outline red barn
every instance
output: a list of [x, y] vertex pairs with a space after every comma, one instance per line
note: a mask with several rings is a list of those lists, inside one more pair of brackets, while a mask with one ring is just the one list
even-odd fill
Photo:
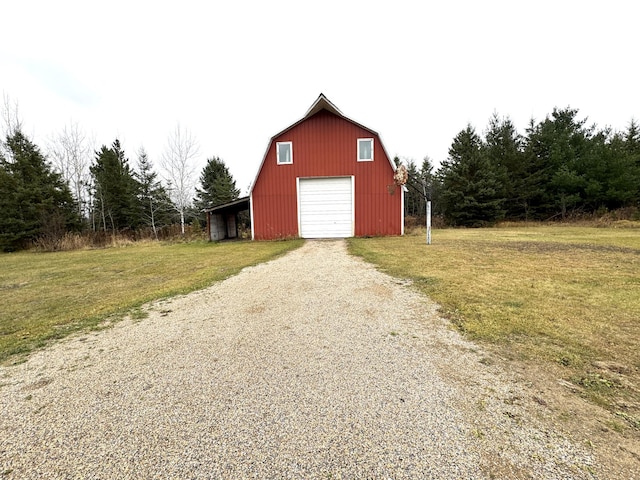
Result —
[[258, 240], [291, 237], [314, 238], [335, 238], [359, 236], [401, 235], [404, 231], [404, 189], [394, 183], [395, 167], [376, 132], [346, 117], [322, 93], [302, 119], [272, 137], [250, 191], [250, 209], [253, 238]]

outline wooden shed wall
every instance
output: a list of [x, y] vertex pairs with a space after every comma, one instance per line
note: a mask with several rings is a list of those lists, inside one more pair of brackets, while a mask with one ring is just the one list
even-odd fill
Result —
[[[388, 187], [393, 184], [393, 170], [377, 135], [343, 118], [323, 110], [275, 138], [271, 143], [260, 172], [252, 191], [253, 227], [254, 239], [268, 239], [298, 236], [296, 178], [344, 176], [355, 175], [355, 235], [400, 235], [402, 231], [402, 188], [396, 188], [394, 194], [390, 194]], [[357, 162], [357, 138], [374, 138], [374, 162]], [[276, 165], [276, 142], [293, 141], [293, 164]]]

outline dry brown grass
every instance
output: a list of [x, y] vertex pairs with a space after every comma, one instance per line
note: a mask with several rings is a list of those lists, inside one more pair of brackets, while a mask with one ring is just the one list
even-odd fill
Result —
[[415, 285], [441, 305], [443, 311], [462, 332], [474, 339], [492, 345], [502, 355], [554, 372], [575, 385], [580, 394], [618, 414], [629, 425], [640, 429], [640, 284], [640, 231], [636, 228], [602, 228], [571, 226], [503, 226], [492, 229], [450, 229], [433, 231], [433, 245], [425, 245], [424, 233], [393, 238], [353, 239], [350, 243], [352, 251], [395, 276], [412, 279]]
[[197, 224], [185, 225], [185, 233], [182, 235], [180, 225], [170, 225], [158, 228], [155, 234], [150, 227], [133, 230], [126, 230], [118, 232], [101, 231], [65, 232], [52, 232], [36, 238], [31, 245], [31, 249], [40, 252], [47, 252], [70, 251], [84, 249], [120, 247], [156, 241], [180, 243], [207, 239], [205, 231]]

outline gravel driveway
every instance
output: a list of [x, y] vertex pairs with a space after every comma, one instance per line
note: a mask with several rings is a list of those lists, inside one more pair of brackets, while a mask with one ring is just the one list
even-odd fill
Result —
[[32, 355], [24, 364], [0, 369], [0, 478], [171, 478], [175, 479], [218, 478], [474, 478], [592, 478], [593, 457], [547, 425], [545, 407], [531, 400], [532, 394], [490, 362], [480, 348], [461, 339], [436, 312], [435, 305], [407, 285], [348, 255], [343, 241], [310, 241], [298, 250], [272, 262], [243, 270], [240, 274], [204, 290], [148, 306], [149, 317], [138, 322], [126, 320], [109, 329], [68, 338]]

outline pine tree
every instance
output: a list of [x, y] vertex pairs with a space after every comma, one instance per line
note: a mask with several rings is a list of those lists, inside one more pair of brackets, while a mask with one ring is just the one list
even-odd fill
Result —
[[536, 124], [535, 120], [531, 118], [527, 127], [523, 154], [524, 166], [523, 178], [520, 190], [520, 196], [524, 212], [524, 219], [543, 218], [553, 209], [549, 191], [547, 186], [553, 173], [553, 168], [548, 161], [550, 146], [542, 139], [542, 123]]
[[[432, 190], [434, 186], [435, 178], [433, 171], [433, 164], [429, 156], [424, 156], [420, 171], [420, 177], [426, 188], [427, 196], [430, 200], [433, 194]], [[431, 191], [431, 195], [429, 194]]]
[[158, 228], [171, 223], [171, 212], [173, 209], [170, 198], [158, 178], [158, 174], [153, 169], [153, 167], [144, 148], [141, 148], [138, 154], [138, 171], [137, 176], [140, 186], [139, 192], [142, 214], [142, 224], [150, 226], [156, 239], [158, 239]]
[[640, 165], [640, 127], [635, 119], [632, 118], [627, 129], [624, 136], [625, 146], [628, 153], [635, 156], [639, 167]]
[[420, 174], [421, 181], [423, 182], [423, 191], [426, 196], [426, 200], [432, 201], [432, 213], [435, 214], [442, 215], [443, 214], [441, 198], [442, 186], [439, 177], [433, 171], [434, 168], [431, 159], [427, 156], [425, 156], [421, 167]]
[[595, 153], [606, 160], [606, 168], [604, 172], [595, 172], [605, 180], [603, 195], [608, 209], [613, 209], [621, 207], [640, 204], [640, 129], [636, 121], [632, 118], [625, 132], [613, 134], [605, 146]]
[[28, 242], [46, 234], [55, 239], [60, 237], [68, 230], [79, 226], [80, 220], [76, 213], [76, 207], [68, 186], [49, 164], [36, 145], [31, 142], [20, 130], [16, 130], [6, 138], [6, 156], [0, 155], [0, 249], [11, 250], [25, 246]]
[[506, 208], [508, 217], [520, 217], [524, 215], [524, 201], [522, 195], [522, 188], [524, 177], [524, 164], [522, 150], [522, 138], [517, 132], [511, 120], [507, 117], [501, 119], [495, 112], [490, 119], [488, 128], [485, 134], [485, 140], [484, 147], [486, 156], [499, 181], [499, 189], [497, 193], [507, 199]]
[[141, 223], [142, 208], [139, 199], [139, 193], [140, 185], [130, 167], [119, 140], [115, 139], [110, 149], [103, 145], [96, 155], [95, 162], [90, 168], [94, 185], [94, 208], [100, 220], [101, 226], [104, 231], [110, 230], [114, 232], [125, 229], [136, 229]]
[[408, 177], [406, 186], [407, 190], [405, 194], [405, 215], [419, 217], [424, 215], [424, 197], [420, 175], [414, 160], [410, 159], [407, 163], [407, 173]]
[[624, 162], [634, 166], [632, 167], [633, 174], [629, 177], [636, 184], [631, 189], [631, 196], [638, 206], [640, 206], [640, 127], [635, 119], [631, 119], [624, 137], [624, 146], [627, 162]]
[[526, 163], [525, 170], [528, 177], [525, 187], [530, 203], [530, 210], [535, 218], [548, 218], [559, 215], [565, 216], [569, 209], [577, 208], [584, 204], [584, 190], [587, 184], [584, 174], [587, 164], [594, 127], [585, 127], [586, 121], [577, 119], [578, 110], [569, 108], [563, 109], [554, 108], [552, 114], [536, 125], [532, 121], [527, 133], [525, 152]]
[[236, 188], [236, 183], [229, 171], [223, 160], [215, 156], [208, 159], [206, 164], [200, 176], [200, 182], [201, 188], [196, 188], [196, 198], [194, 202], [196, 207], [201, 210], [210, 207], [223, 204], [237, 199], [241, 190]]
[[455, 138], [449, 150], [449, 158], [443, 162], [438, 174], [442, 183], [441, 202], [446, 219], [454, 225], [475, 227], [493, 224], [504, 215], [503, 204], [505, 199], [499, 195], [500, 186], [495, 172], [484, 154], [482, 141], [472, 126], [468, 125], [466, 129], [460, 132]]

